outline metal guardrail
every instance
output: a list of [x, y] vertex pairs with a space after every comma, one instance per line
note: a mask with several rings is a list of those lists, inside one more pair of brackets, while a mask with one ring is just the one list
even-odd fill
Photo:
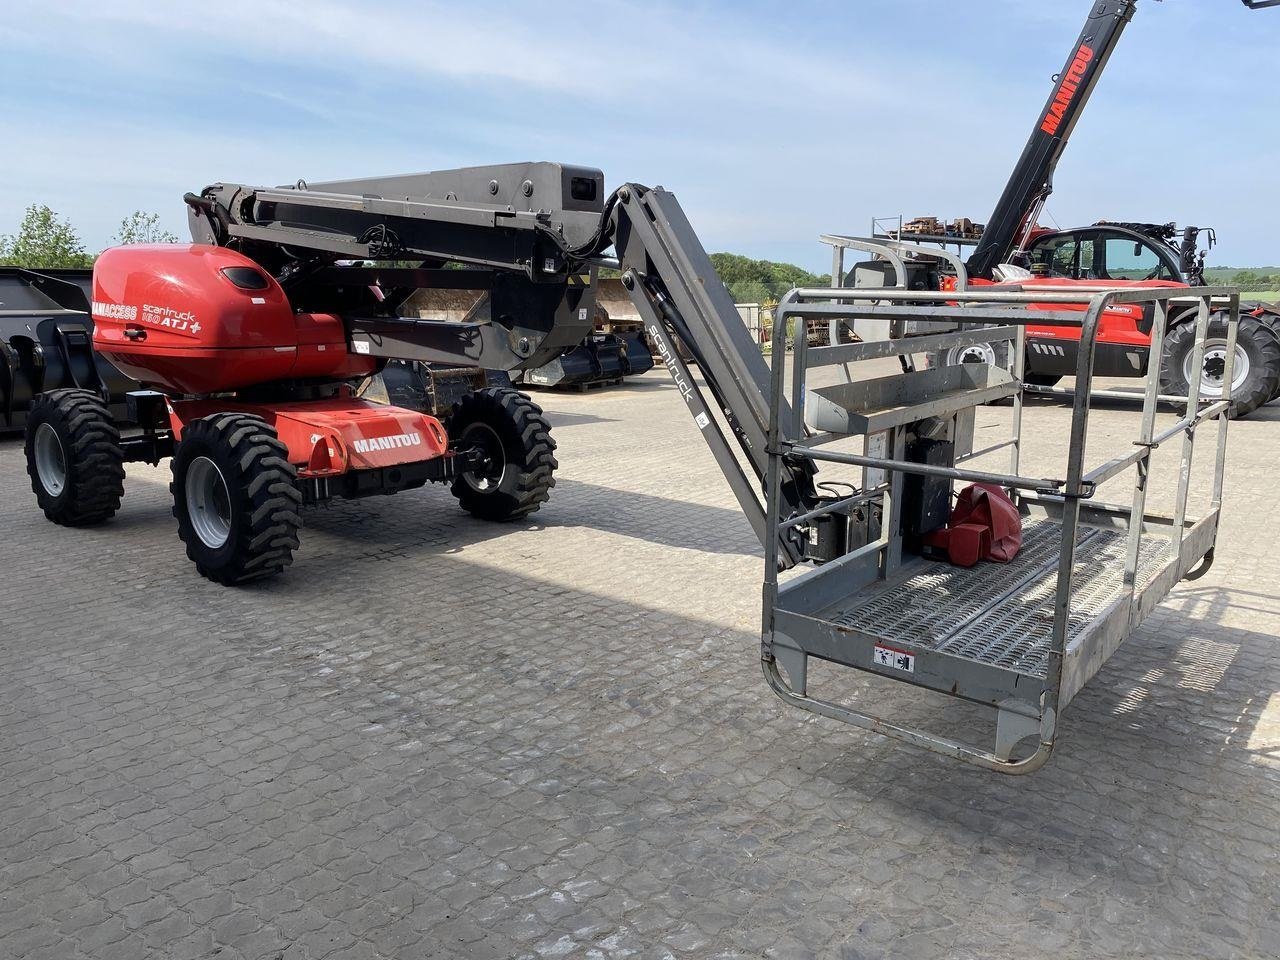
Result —
[[[779, 537], [766, 537], [762, 663], [770, 687], [790, 704], [993, 770], [1029, 774], [1047, 761], [1057, 737], [1057, 714], [1176, 582], [1211, 557], [1222, 501], [1230, 387], [1239, 314], [1239, 292], [1225, 287], [1097, 290], [1003, 288], [999, 291], [920, 292], [900, 289], [818, 288], [794, 290], [782, 299], [775, 314], [766, 489], [766, 521], [778, 534], [797, 533], [827, 514], [878, 504], [882, 519], [878, 538], [784, 584], [779, 583]], [[901, 538], [897, 534], [906, 473], [1011, 487], [1022, 510], [1059, 526], [1057, 550], [1006, 596], [1034, 588], [1053, 601], [1042, 675], [1028, 674], [946, 652], [951, 637], [899, 637], [896, 644], [915, 667], [908, 677], [867, 657], [878, 635], [860, 626], [850, 602], [865, 593], [912, 590], [913, 577], [941, 575], [936, 567], [904, 577]], [[826, 450], [824, 445], [851, 435], [817, 429], [806, 420], [809, 369], [900, 355], [905, 378], [918, 377], [911, 354], [979, 341], [1009, 340], [1013, 407], [1010, 439], [967, 454], [966, 460], [1009, 448], [1009, 474], [905, 461], [900, 448], [857, 455]], [[1092, 400], [1112, 393], [1092, 389], [1100, 317], [1115, 303], [1153, 303], [1151, 356], [1159, 358], [1173, 302], [1198, 304], [1193, 369], [1202, 365], [1211, 312], [1227, 308], [1228, 342], [1223, 398], [1200, 396], [1200, 378], [1190, 378], [1185, 417], [1157, 434], [1158, 363], [1148, 371], [1134, 450], [1089, 468], [1086, 453]], [[816, 656], [993, 706], [997, 711], [996, 749], [987, 750], [884, 719], [850, 706], [807, 695], [807, 657]], [[1025, 326], [1048, 323], [1081, 329], [1075, 389], [1045, 391], [1072, 397], [1064, 474], [1059, 479], [1021, 476], [1022, 424]], [[889, 341], [811, 348], [798, 336], [792, 358], [789, 403], [784, 391], [787, 320], [838, 317], [963, 321], [967, 329], [922, 337], [891, 336]], [[784, 461], [795, 459], [863, 466], [878, 480], [859, 492], [793, 518], [779, 514]], [[1198, 426], [1218, 420], [1210, 509], [1206, 515], [1189, 524], [1187, 512]], [[1146, 506], [1154, 449], [1182, 436], [1173, 516], [1154, 516]], [[1092, 503], [1100, 487], [1137, 468], [1131, 504], [1121, 507]], [[920, 410], [960, 410], [966, 402], [963, 389], [950, 397], [921, 398]], [[1039, 737], [1033, 754], [1012, 760], [1013, 746], [1029, 735]], [[1025, 306], [1048, 302], [1085, 307], [1084, 311], [1028, 311]], [[1087, 552], [1092, 581], [1078, 572], [1081, 550]], [[982, 620], [971, 616], [952, 632], [960, 637]], [[986, 617], [1004, 601], [985, 598]], [[1043, 526], [1035, 532], [1045, 552]]]

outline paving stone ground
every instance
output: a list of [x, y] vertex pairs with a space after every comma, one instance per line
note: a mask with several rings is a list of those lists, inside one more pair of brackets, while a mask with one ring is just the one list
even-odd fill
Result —
[[[29, 496], [19, 444], [0, 443], [0, 957], [62, 960], [382, 958], [1003, 957], [1273, 957], [1280, 954], [1280, 571], [1279, 404], [1233, 429], [1226, 515], [1216, 565], [1204, 579], [1182, 585], [1066, 710], [1054, 759], [1030, 779], [994, 776], [787, 708], [763, 685], [758, 662], [760, 549], [661, 370], [618, 389], [581, 395], [542, 394], [560, 443], [561, 479], [551, 502], [527, 524], [491, 527], [462, 515], [444, 488], [309, 511], [297, 562], [278, 582], [231, 591], [200, 579], [186, 561], [169, 513], [166, 467], [130, 466], [123, 511], [102, 529], [65, 530], [44, 521]], [[991, 724], [971, 708], [843, 671], [822, 679], [900, 719], [985, 738]], [[1027, 412], [1033, 454], [1061, 433], [1066, 413], [1051, 403]], [[1122, 448], [1134, 414], [1120, 408], [1099, 414], [1096, 452]], [[981, 412], [984, 435], [1009, 415], [997, 407]]]

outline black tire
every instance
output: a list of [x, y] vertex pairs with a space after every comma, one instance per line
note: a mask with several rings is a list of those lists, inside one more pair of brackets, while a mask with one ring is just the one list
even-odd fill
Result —
[[509, 388], [488, 388], [463, 397], [446, 424], [451, 442], [456, 449], [480, 446], [489, 457], [488, 469], [462, 474], [453, 481], [452, 491], [462, 507], [477, 518], [497, 522], [519, 519], [536, 511], [549, 497], [558, 463], [554, 455], [556, 445], [541, 409], [526, 395]]
[[63, 389], [41, 394], [32, 406], [26, 427], [24, 448], [33, 491], [40, 507], [49, 521], [66, 526], [85, 526], [100, 523], [112, 517], [119, 508], [123, 494], [124, 468], [120, 434], [101, 398], [93, 392], [77, 389]]
[[225, 585], [238, 585], [275, 576], [291, 563], [299, 542], [301, 492], [297, 489], [295, 468], [287, 461], [287, 450], [272, 427], [259, 417], [229, 412], [195, 420], [186, 426], [172, 461], [174, 514], [188, 556], [204, 577]]
[[[1280, 315], [1267, 310], [1263, 312], [1258, 316], [1258, 320], [1270, 330], [1280, 341]], [[1278, 380], [1276, 390], [1269, 402], [1273, 402], [1277, 399], [1280, 399], [1280, 380]]]
[[[1230, 416], [1241, 419], [1275, 397], [1280, 383], [1280, 340], [1268, 325], [1251, 315], [1240, 318], [1238, 333], [1237, 383], [1234, 388]], [[1165, 336], [1160, 374], [1161, 392], [1186, 397], [1189, 387], [1187, 375], [1195, 340], [1195, 325], [1191, 321], [1174, 326]], [[1206, 350], [1206, 376], [1211, 379], [1202, 384], [1201, 397], [1213, 397], [1215, 393], [1206, 390], [1207, 384], [1212, 382], [1213, 369], [1222, 363], [1214, 348], [1225, 354], [1227, 331], [1225, 319], [1214, 316], [1210, 321]], [[1247, 370], [1240, 372], [1239, 365], [1240, 356], [1247, 362]], [[1221, 396], [1221, 373], [1215, 395]]]

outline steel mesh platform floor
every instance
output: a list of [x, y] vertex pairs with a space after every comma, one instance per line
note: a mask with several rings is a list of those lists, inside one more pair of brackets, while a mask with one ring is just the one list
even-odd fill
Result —
[[[904, 566], [901, 578], [871, 589], [852, 604], [841, 603], [824, 615], [827, 620], [892, 642], [896, 641], [1040, 678], [1045, 676], [1052, 623], [1061, 535], [1060, 525], [1051, 519], [1025, 519], [1022, 550], [1009, 564], [983, 563], [966, 570], [940, 562], [917, 559]], [[1078, 533], [1073, 597], [1068, 643], [1121, 594], [1127, 532], [1081, 527]], [[1139, 564], [1140, 584], [1164, 554], [1169, 541], [1157, 536], [1144, 536]]]

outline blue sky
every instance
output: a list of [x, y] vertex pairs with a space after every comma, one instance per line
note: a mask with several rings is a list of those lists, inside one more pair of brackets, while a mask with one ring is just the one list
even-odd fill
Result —
[[[195, 4], [149, 0], [10, 0], [0, 24], [0, 232], [11, 232], [28, 202], [43, 202], [74, 221], [90, 248], [105, 246], [121, 218], [136, 208], [158, 212], [173, 232], [187, 236], [181, 194], [217, 180], [273, 184], [532, 159], [560, 160], [600, 167], [610, 186], [629, 179], [675, 190], [707, 246], [829, 269], [821, 232], [866, 232], [871, 217], [902, 214], [986, 219], [1089, 7], [1089, 0], [796, 0], [787, 3], [639, 0], [576, 2], [233, 0]], [[1280, 10], [1249, 12], [1236, 0], [1144, 0], [1061, 164], [1048, 214], [1063, 228], [1106, 219], [1174, 219], [1217, 226], [1221, 242], [1210, 262], [1237, 265], [1280, 264], [1280, 241], [1275, 240], [1280, 90], [1273, 67], [1280, 40]]]

